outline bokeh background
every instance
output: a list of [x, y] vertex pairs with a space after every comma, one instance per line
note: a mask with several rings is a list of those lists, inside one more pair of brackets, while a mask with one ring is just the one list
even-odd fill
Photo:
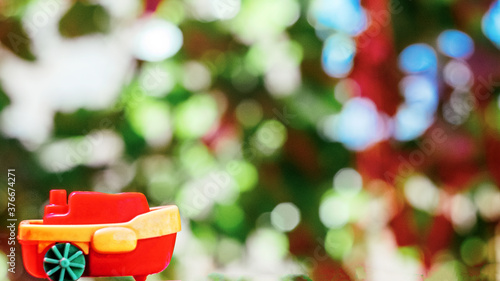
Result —
[[[16, 168], [16, 219], [40, 219], [51, 188], [108, 192], [136, 191], [145, 193], [151, 205], [177, 204], [182, 212], [183, 226], [170, 267], [147, 280], [396, 280], [500, 280], [500, 187], [500, 2], [485, 0], [147, 0], [99, 0], [79, 1], [57, 0], [4, 0], [0, 4], [0, 210], [3, 223], [7, 218], [7, 168]], [[0, 280], [36, 280], [22, 270], [19, 248], [16, 274], [6, 275], [7, 229], [1, 227]], [[123, 277], [86, 279], [104, 281], [132, 280]]]

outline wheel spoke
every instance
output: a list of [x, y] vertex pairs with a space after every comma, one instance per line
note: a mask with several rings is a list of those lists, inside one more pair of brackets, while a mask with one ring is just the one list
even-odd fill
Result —
[[59, 279], [59, 281], [64, 281], [65, 273], [65, 268], [62, 268]]
[[51, 280], [56, 281], [69, 281], [71, 280], [76, 281], [81, 277], [85, 268], [85, 264], [84, 253], [77, 247], [69, 243], [60, 243], [51, 247], [45, 255], [43, 259], [43, 264], [44, 270]]
[[78, 278], [70, 267], [69, 268], [68, 266], [67, 271], [73, 280], [79, 279]]
[[52, 275], [60, 269], [62, 268], [58, 265], [59, 266], [54, 267], [54, 268], [47, 272], [47, 275], [51, 276]]
[[70, 267], [83, 269], [86, 267], [82, 264], [76, 263], [70, 263]]
[[52, 264], [59, 264], [59, 260], [48, 258], [44, 258], [44, 262]]
[[69, 254], [70, 246], [70, 244], [68, 243], [65, 244], [64, 254], [64, 258], [67, 258]]
[[55, 245], [51, 248], [52, 250], [59, 259], [62, 259], [63, 257], [60, 252]]
[[79, 251], [77, 252], [67, 260], [71, 261], [78, 257], [79, 256], [83, 254], [81, 253], [83, 252]]

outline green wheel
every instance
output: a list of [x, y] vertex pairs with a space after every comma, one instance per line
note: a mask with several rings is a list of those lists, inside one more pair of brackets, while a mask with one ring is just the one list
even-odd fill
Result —
[[44, 269], [51, 281], [74, 281], [79, 279], [83, 274], [85, 267], [85, 258], [82, 251], [75, 246], [69, 243], [61, 243], [53, 246], [49, 249], [45, 255], [43, 265], [44, 265]]

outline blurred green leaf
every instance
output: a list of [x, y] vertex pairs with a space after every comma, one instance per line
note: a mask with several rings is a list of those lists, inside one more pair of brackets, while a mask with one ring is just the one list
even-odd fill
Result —
[[66, 37], [71, 38], [97, 33], [107, 33], [110, 28], [110, 15], [101, 5], [89, 4], [80, 1], [76, 1], [75, 3], [61, 19], [59, 23], [59, 30], [61, 34]]
[[2, 111], [6, 106], [10, 104], [10, 100], [8, 96], [6, 94], [1, 85], [0, 86], [0, 111]]
[[0, 15], [4, 16], [5, 17], [17, 16], [21, 16], [33, 0], [4, 0], [0, 1]]
[[311, 279], [305, 275], [288, 275], [283, 278], [282, 281], [312, 281], [312, 279]]
[[21, 58], [29, 61], [33, 61], [37, 58], [35, 56], [31, 50], [31, 41], [25, 30], [22, 25], [20, 19], [14, 18], [9, 18], [5, 19], [0, 19], [0, 41], [4, 47], [5, 47]]

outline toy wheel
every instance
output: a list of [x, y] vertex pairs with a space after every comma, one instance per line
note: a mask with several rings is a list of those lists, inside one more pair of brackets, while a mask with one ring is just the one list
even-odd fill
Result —
[[75, 281], [81, 277], [85, 268], [85, 258], [82, 251], [77, 247], [69, 243], [62, 243], [52, 246], [45, 255], [43, 265], [44, 265], [44, 269], [51, 281]]

